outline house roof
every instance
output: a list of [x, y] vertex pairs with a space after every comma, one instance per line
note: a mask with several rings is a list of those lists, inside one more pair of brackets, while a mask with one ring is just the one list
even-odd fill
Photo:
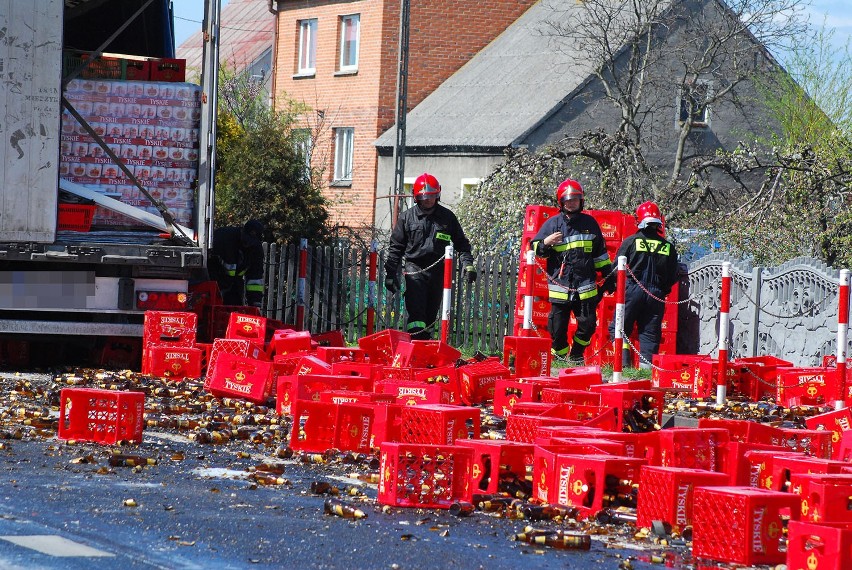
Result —
[[[406, 147], [479, 147], [502, 148], [512, 145], [559, 107], [568, 96], [584, 83], [592, 71], [591, 60], [568, 42], [555, 43], [554, 39], [541, 31], [544, 21], [578, 8], [577, 0], [540, 0], [487, 46], [407, 114], [406, 121]], [[377, 147], [392, 147], [397, 137], [392, 127], [375, 141]], [[558, 5], [558, 13], [554, 11], [553, 5]]]
[[[231, 0], [222, 9], [220, 16], [220, 62], [239, 70], [251, 65], [273, 46], [274, 37], [275, 15], [270, 12], [268, 0]], [[177, 58], [187, 59], [187, 69], [199, 72], [202, 66], [203, 44], [202, 30], [200, 29], [194, 33], [177, 48]]]

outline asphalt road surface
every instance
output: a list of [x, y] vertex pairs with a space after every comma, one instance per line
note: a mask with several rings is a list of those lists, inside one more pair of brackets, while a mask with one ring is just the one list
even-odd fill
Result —
[[311, 483], [325, 481], [341, 489], [341, 498], [348, 501], [350, 487], [375, 499], [377, 487], [346, 476], [342, 468], [285, 460], [284, 485], [259, 485], [248, 478], [250, 468], [263, 461], [283, 461], [259, 453], [245, 442], [202, 446], [179, 434], [146, 430], [143, 444], [123, 447], [125, 452], [157, 459], [157, 464], [139, 468], [110, 466], [108, 462], [113, 445], [67, 444], [52, 437], [0, 441], [0, 569], [151, 568], [374, 568], [378, 569], [479, 568], [649, 568], [661, 565], [647, 563], [649, 552], [618, 548], [617, 543], [629, 544], [614, 535], [596, 536], [590, 552], [539, 548], [510, 539], [524, 528], [525, 521], [496, 518], [480, 511], [461, 519], [445, 511], [393, 508], [384, 510], [372, 500], [350, 499], [368, 515], [357, 521], [323, 513], [325, 497], [311, 492]]

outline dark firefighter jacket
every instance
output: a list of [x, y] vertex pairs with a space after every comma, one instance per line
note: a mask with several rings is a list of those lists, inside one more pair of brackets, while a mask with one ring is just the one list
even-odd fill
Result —
[[403, 255], [407, 263], [411, 263], [422, 269], [431, 266], [444, 256], [446, 246], [452, 244], [458, 256], [462, 268], [473, 264], [471, 246], [453, 212], [438, 203], [430, 214], [426, 214], [416, 205], [402, 212], [391, 234], [388, 257], [385, 265], [387, 276], [397, 275]]
[[[627, 266], [637, 280], [647, 288], [652, 294], [663, 297], [667, 296], [678, 279], [678, 257], [674, 244], [659, 235], [655, 227], [646, 227], [624, 240], [618, 250], [617, 256], [625, 256], [627, 260]], [[633, 279], [628, 279], [628, 285], [634, 283]]]
[[[595, 297], [597, 293], [595, 278], [598, 271], [604, 278], [610, 274], [612, 267], [601, 230], [596, 220], [590, 215], [581, 212], [569, 218], [563, 214], [549, 218], [541, 227], [531, 242], [531, 246], [537, 256], [547, 258], [547, 266], [549, 297], [551, 302], [566, 302], [576, 299], [583, 300]], [[563, 242], [552, 246], [544, 245], [543, 240], [549, 235], [560, 230], [564, 237]]]

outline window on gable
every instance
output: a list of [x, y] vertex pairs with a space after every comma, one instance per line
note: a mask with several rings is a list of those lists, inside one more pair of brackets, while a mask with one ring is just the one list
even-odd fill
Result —
[[480, 178], [462, 178], [460, 185], [460, 193], [458, 198], [459, 200], [463, 199], [465, 195], [475, 190], [476, 187], [481, 183], [482, 179]]
[[681, 124], [689, 121], [692, 127], [697, 128], [705, 128], [709, 127], [710, 111], [708, 104], [710, 92], [710, 87], [708, 83], [704, 82], [697, 82], [692, 84], [684, 85], [681, 92], [679, 111], [679, 121]]
[[307, 75], [315, 73], [317, 32], [317, 19], [309, 19], [299, 21], [300, 34], [299, 37], [298, 62], [298, 68], [297, 70], [299, 74]]
[[313, 141], [311, 129], [294, 129], [293, 134], [294, 145], [297, 151], [304, 160], [304, 176], [306, 180], [309, 180], [311, 175], [311, 162], [313, 146]]
[[342, 16], [340, 20], [340, 48], [339, 71], [356, 71], [358, 66], [360, 23], [360, 14]]
[[334, 182], [351, 182], [352, 177], [354, 150], [354, 128], [347, 127], [334, 129], [335, 144], [334, 155]]

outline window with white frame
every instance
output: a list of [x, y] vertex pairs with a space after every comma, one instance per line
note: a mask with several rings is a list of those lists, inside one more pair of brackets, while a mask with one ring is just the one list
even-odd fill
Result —
[[315, 74], [317, 33], [317, 19], [308, 19], [299, 21], [299, 35], [298, 66], [298, 74], [303, 75]]
[[360, 14], [342, 16], [340, 20], [340, 47], [339, 70], [349, 72], [356, 71], [358, 66], [360, 23]]
[[334, 138], [335, 142], [334, 157], [334, 182], [352, 181], [352, 176], [354, 149], [354, 128], [348, 127], [334, 128]]
[[462, 178], [460, 182], [460, 193], [458, 198], [459, 200], [463, 199], [467, 192], [471, 192], [479, 185], [482, 180], [481, 178]]
[[681, 89], [679, 108], [679, 125], [688, 121], [693, 128], [705, 128], [709, 127], [710, 119], [710, 111], [708, 103], [710, 92], [710, 87], [709, 83], [701, 81], [684, 85]]
[[313, 146], [312, 133], [310, 129], [293, 129], [293, 138], [296, 151], [304, 158], [304, 173], [305, 179], [310, 179], [311, 169], [311, 161]]

